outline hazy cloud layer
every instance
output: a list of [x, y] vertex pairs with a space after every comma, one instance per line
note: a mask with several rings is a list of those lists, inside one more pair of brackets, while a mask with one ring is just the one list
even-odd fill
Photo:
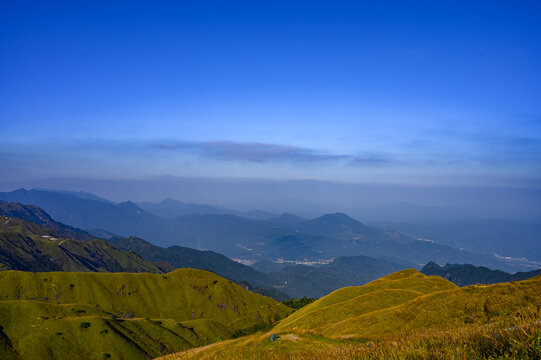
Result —
[[199, 155], [227, 161], [234, 160], [257, 162], [286, 161], [301, 162], [319, 162], [351, 159], [352, 155], [336, 155], [319, 153], [314, 150], [292, 146], [261, 143], [248, 143], [224, 141], [216, 141], [212, 142], [194, 142], [174, 143], [152, 144], [153, 147], [165, 150], [173, 150], [190, 152]]

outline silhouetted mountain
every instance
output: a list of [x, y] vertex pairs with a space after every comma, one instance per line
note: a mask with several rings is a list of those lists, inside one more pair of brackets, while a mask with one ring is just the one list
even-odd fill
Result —
[[445, 266], [441, 266], [436, 263], [431, 261], [424, 266], [421, 272], [426, 275], [438, 275], [460, 286], [465, 286], [475, 284], [490, 284], [514, 281], [519, 281], [531, 278], [541, 274], [541, 269], [525, 272], [519, 272], [511, 274], [498, 270], [493, 270], [481, 266], [479, 267], [468, 264], [446, 264]]
[[136, 204], [146, 211], [155, 215], [168, 219], [173, 219], [183, 215], [194, 214], [231, 214], [235, 212], [234, 210], [208, 205], [192, 203], [185, 203], [172, 199], [168, 198], [158, 203], [148, 202], [141, 202]]
[[41, 188], [37, 188], [34, 190], [41, 190], [49, 192], [54, 192], [73, 196], [78, 197], [82, 199], [93, 200], [100, 201], [108, 203], [113, 203], [112, 201], [102, 198], [92, 193], [80, 191], [76, 192], [77, 191], [70, 191], [54, 189]]
[[306, 219], [293, 214], [287, 213], [282, 213], [280, 216], [269, 219], [269, 221], [271, 221], [277, 223], [292, 225], [294, 225], [302, 223], [306, 221]]
[[158, 203], [146, 202], [137, 203], [138, 206], [152, 214], [168, 219], [173, 219], [183, 215], [196, 214], [206, 215], [211, 214], [215, 215], [218, 214], [223, 215], [227, 214], [240, 216], [250, 219], [259, 219], [263, 220], [272, 218], [276, 214], [258, 210], [243, 212], [221, 207], [204, 204], [190, 203], [181, 202], [173, 199], [168, 198]]
[[297, 226], [298, 230], [304, 233], [314, 235], [345, 239], [353, 239], [361, 237], [369, 232], [370, 229], [366, 226], [358, 221], [342, 213], [336, 213], [332, 214], [326, 214], [322, 216], [302, 223]]

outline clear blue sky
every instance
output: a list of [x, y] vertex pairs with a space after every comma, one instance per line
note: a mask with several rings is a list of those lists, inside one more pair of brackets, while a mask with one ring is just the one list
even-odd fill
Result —
[[158, 176], [214, 176], [283, 179], [313, 179], [362, 183], [539, 187], [541, 182], [541, 4], [537, 1], [172, 1], [3, 1], [0, 6], [0, 159], [4, 171], [3, 180], [12, 183], [55, 177], [114, 179], [137, 179]]

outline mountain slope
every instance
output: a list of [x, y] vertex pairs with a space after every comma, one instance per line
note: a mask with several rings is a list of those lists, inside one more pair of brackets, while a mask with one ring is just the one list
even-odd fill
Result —
[[0, 216], [17, 218], [40, 225], [48, 230], [52, 236], [58, 237], [62, 237], [85, 241], [95, 239], [91, 235], [79, 229], [56, 222], [47, 213], [37, 206], [31, 205], [25, 205], [18, 203], [0, 201]]
[[468, 264], [461, 265], [457, 264], [446, 264], [445, 266], [441, 266], [433, 262], [428, 262], [421, 271], [424, 275], [435, 275], [440, 276], [454, 283], [459, 286], [465, 286], [475, 284], [491, 284], [505, 282], [525, 280], [536, 276], [541, 275], [541, 269], [525, 272], [519, 272], [512, 274], [497, 270], [492, 270], [485, 267], [478, 267]]
[[[439, 277], [424, 275], [412, 269], [396, 273], [362, 286], [341, 289], [299, 310], [280, 322], [273, 330], [265, 334], [258, 334], [191, 353], [171, 355], [163, 359], [209, 359], [234, 357], [238, 359], [268, 359], [283, 358], [294, 359], [317, 358], [349, 359], [412, 358], [419, 359], [454, 358], [494, 358], [535, 359], [539, 357], [539, 332], [541, 328], [538, 319], [541, 302], [541, 276], [518, 282], [460, 288]], [[270, 334], [277, 334], [279, 340], [269, 341]]]
[[166, 248], [162, 248], [151, 244], [142, 239], [134, 237], [128, 238], [121, 238], [113, 240], [114, 245], [122, 249], [132, 251], [146, 259], [158, 263], [166, 262], [174, 268], [192, 268], [210, 271], [229, 279], [239, 284], [242, 283], [247, 287], [256, 292], [273, 298], [278, 301], [283, 301], [291, 298], [286, 294], [272, 289], [277, 283], [275, 279], [268, 275], [258, 271], [248, 266], [241, 264], [213, 251], [203, 251], [177, 246], [173, 246]]
[[205, 271], [189, 269], [181, 269], [164, 275], [156, 274], [98, 273], [70, 273], [66, 272], [36, 273], [10, 271], [0, 272], [0, 323], [13, 351], [17, 352], [23, 359], [44, 358], [70, 358], [87, 359], [102, 358], [108, 353], [114, 358], [146, 359], [210, 342], [217, 338], [227, 338], [237, 329], [243, 329], [259, 323], [273, 321], [289, 314], [292, 310], [269, 298], [249, 292], [225, 279]]
[[121, 250], [102, 240], [82, 241], [56, 237], [59, 231], [46, 229], [39, 225], [21, 219], [2, 216], [0, 220], [0, 270], [51, 271], [81, 271], [104, 272], [150, 272], [159, 273], [163, 271], [152, 263], [131, 252]]
[[[0, 214], [11, 214], [24, 217], [38, 224], [6, 216], [0, 224], [0, 270], [50, 271], [62, 271], [157, 272], [166, 272], [178, 268], [193, 268], [211, 271], [234, 281], [255, 292], [271, 296], [279, 301], [291, 299], [288, 295], [272, 288], [277, 283], [269, 276], [212, 251], [202, 251], [175, 246], [166, 249], [158, 247], [136, 237], [122, 238], [111, 236], [108, 242], [94, 238], [79, 229], [68, 227], [54, 221], [41, 209], [35, 206], [0, 202]], [[66, 237], [73, 234], [88, 241], [75, 241]]]
[[159, 237], [162, 233], [161, 229], [166, 227], [165, 219], [160, 218], [146, 212], [130, 202], [116, 204], [98, 200], [83, 198], [67, 193], [62, 193], [55, 191], [20, 189], [9, 193], [0, 193], [0, 200], [6, 201], [17, 202], [27, 205], [34, 205], [38, 206], [48, 213], [55, 220], [82, 229], [104, 229], [123, 236], [129, 236], [133, 235]]
[[[327, 322], [320, 322], [318, 326], [326, 326], [349, 319], [352, 315], [352, 311], [363, 313], [368, 312], [365, 298], [367, 294], [378, 294], [380, 301], [370, 298], [376, 308], [369, 311], [396, 305], [421, 295], [457, 288], [452, 283], [439, 277], [427, 277], [412, 268], [391, 274], [362, 286], [347, 287], [339, 289], [299, 310], [286, 319], [279, 325], [278, 329], [286, 329], [294, 327], [309, 328], [314, 326], [314, 319], [325, 318]], [[392, 303], [382, 300], [388, 297], [392, 299]], [[398, 296], [401, 292], [405, 296]], [[403, 299], [397, 303], [397, 299]]]

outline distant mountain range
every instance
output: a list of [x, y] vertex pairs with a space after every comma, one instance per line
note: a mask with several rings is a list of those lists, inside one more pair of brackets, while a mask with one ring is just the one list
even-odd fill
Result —
[[524, 258], [541, 263], [541, 224], [506, 220], [470, 220], [468, 221], [439, 221], [428, 224], [381, 222], [377, 224], [396, 230], [413, 237], [427, 239], [456, 248], [462, 248], [468, 251], [490, 253], [517, 258]]
[[108, 241], [97, 239], [84, 231], [53, 221], [50, 216], [37, 206], [9, 203], [0, 201], [0, 213], [3, 217], [0, 222], [0, 270], [51, 271], [130, 272], [150, 272], [161, 273], [171, 271], [177, 268], [193, 268], [211, 271], [234, 281], [255, 292], [271, 296], [279, 301], [288, 300], [289, 296], [272, 288], [274, 283], [269, 276], [212, 251], [202, 251], [175, 246], [166, 249], [155, 246], [139, 238], [120, 238], [112, 235]]
[[[122, 238], [110, 233], [99, 232], [95, 235], [105, 235], [107, 241], [97, 239], [84, 231], [55, 222], [39, 207], [17, 203], [0, 202], [0, 215], [4, 215], [4, 221], [0, 227], [0, 266], [5, 270], [53, 271], [166, 272], [179, 268], [192, 268], [210, 271], [232, 280], [250, 290], [281, 301], [289, 299], [289, 295], [300, 296], [320, 297], [343, 286], [360, 285], [386, 274], [409, 265], [404, 263], [400, 264], [363, 256], [337, 258], [329, 264], [309, 266], [302, 265], [290, 266], [279, 266], [277, 262], [265, 261], [276, 266], [268, 274], [239, 263], [212, 251], [203, 251], [177, 246], [164, 248], [153, 245], [138, 237]], [[71, 239], [71, 235], [82, 238], [85, 242]], [[23, 217], [31, 221], [23, 220], [15, 216]]]
[[142, 209], [152, 214], [168, 219], [173, 219], [183, 215], [194, 214], [199, 214], [203, 215], [210, 214], [228, 214], [235, 215], [250, 219], [267, 220], [275, 217], [278, 215], [272, 213], [258, 210], [253, 210], [245, 212], [238, 211], [231, 209], [203, 204], [181, 202], [173, 199], [168, 198], [158, 203], [148, 202], [135, 203]]
[[[328, 214], [309, 220], [287, 214], [264, 220], [251, 219], [231, 214], [189, 214], [170, 219], [154, 215], [131, 202], [115, 203], [97, 199], [87, 194], [40, 190], [20, 190], [0, 194], [0, 200], [13, 201], [40, 206], [56, 220], [87, 231], [117, 234], [122, 237], [137, 236], [160, 246], [177, 245], [202, 250], [213, 250], [232, 258], [252, 261], [282, 258], [286, 260], [329, 260], [343, 256], [360, 255], [401, 261], [420, 267], [429, 261], [461, 263], [469, 263], [510, 271], [527, 270], [525, 266], [479, 252], [474, 253], [433, 242], [420, 240], [397, 231], [365, 225], [342, 213]], [[164, 206], [182, 208], [177, 202], [167, 200]]]
[[459, 286], [464, 286], [476, 284], [492, 284], [506, 282], [525, 280], [536, 276], [541, 275], [541, 269], [525, 272], [519, 272], [511, 274], [498, 270], [494, 270], [484, 267], [479, 267], [468, 264], [447, 264], [444, 266], [440, 266], [434, 262], [430, 262], [424, 266], [421, 272], [426, 275], [435, 275], [440, 276], [454, 283]]

